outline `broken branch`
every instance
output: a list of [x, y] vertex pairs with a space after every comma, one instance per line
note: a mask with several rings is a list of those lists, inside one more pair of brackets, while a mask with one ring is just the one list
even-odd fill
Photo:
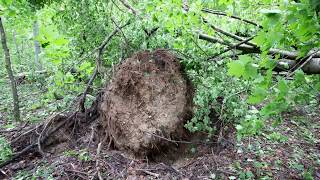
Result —
[[210, 9], [205, 8], [201, 10], [204, 12], [209, 13], [215, 15], [219, 15], [228, 17], [242, 21], [252, 25], [256, 26], [260, 28], [264, 28], [260, 25], [259, 25], [256, 23], [252, 21], [245, 19], [239, 17], [234, 15], [229, 16], [229, 15], [223, 12], [219, 11], [212, 10]]
[[254, 38], [254, 37], [255, 36], [251, 37], [240, 42], [231, 46], [230, 46], [221, 52], [214, 55], [208, 58], [207, 60], [211, 60], [229, 51], [233, 49], [238, 49], [236, 48], [243, 44], [247, 42], [248, 42]]

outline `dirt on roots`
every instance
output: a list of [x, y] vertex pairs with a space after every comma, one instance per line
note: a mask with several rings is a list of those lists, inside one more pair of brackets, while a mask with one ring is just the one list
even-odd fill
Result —
[[192, 115], [192, 87], [183, 72], [178, 59], [166, 50], [157, 50], [153, 52], [145, 51], [137, 53], [131, 58], [126, 59], [123, 63], [119, 65], [115, 73], [104, 94], [103, 100], [101, 104], [101, 115], [107, 136], [113, 141], [115, 147], [138, 156], [145, 156], [168, 147], [171, 143], [165, 139], [183, 139], [185, 135], [184, 124]]

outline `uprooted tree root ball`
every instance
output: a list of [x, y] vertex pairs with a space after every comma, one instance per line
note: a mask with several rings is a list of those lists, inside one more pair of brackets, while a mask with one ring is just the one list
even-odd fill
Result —
[[167, 147], [172, 144], [165, 139], [180, 139], [185, 137], [185, 132], [183, 127], [185, 122], [191, 117], [192, 108], [192, 87], [183, 72], [179, 62], [176, 57], [166, 50], [157, 50], [153, 52], [145, 51], [138, 53], [131, 58], [127, 59], [121, 64], [118, 67], [113, 78], [104, 92], [104, 96], [101, 105], [101, 117], [107, 135], [116, 148], [140, 156], [144, 156]]
[[[45, 157], [51, 154], [59, 154], [69, 149], [97, 148], [98, 144], [108, 150], [112, 142], [115, 148], [127, 153], [129, 155], [143, 156], [154, 155], [158, 152], [163, 152], [173, 146], [172, 139], [179, 140], [187, 137], [187, 133], [184, 128], [184, 123], [192, 117], [192, 101], [193, 89], [190, 83], [185, 76], [177, 58], [166, 50], [157, 50], [153, 52], [146, 51], [141, 52], [126, 60], [118, 66], [111, 81], [108, 85], [105, 90], [99, 93], [91, 107], [84, 112], [78, 111], [62, 114], [53, 115], [38, 125], [31, 125], [19, 127], [8, 132], [5, 136], [11, 142], [11, 146], [15, 152], [10, 159], [0, 164], [0, 169], [16, 161], [23, 159], [26, 154], [32, 154], [33, 157]], [[108, 139], [110, 143], [103, 143]]]

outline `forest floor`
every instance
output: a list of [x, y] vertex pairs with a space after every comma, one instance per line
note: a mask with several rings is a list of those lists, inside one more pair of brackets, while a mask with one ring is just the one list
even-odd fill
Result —
[[[166, 152], [153, 159], [135, 159], [119, 151], [103, 149], [98, 154], [96, 147], [76, 149], [66, 149], [62, 154], [43, 157], [33, 154], [28, 154], [22, 159], [11, 164], [0, 170], [0, 179], [29, 179], [33, 178], [48, 179], [89, 179], [101, 176], [107, 179], [259, 179], [320, 179], [320, 110], [309, 110], [301, 107], [294, 111], [283, 115], [283, 121], [280, 125], [275, 127], [270, 123], [266, 123], [266, 128], [261, 134], [253, 137], [246, 137], [239, 140], [236, 136], [235, 127], [230, 127], [223, 139], [216, 144], [188, 144], [180, 145], [173, 151]], [[53, 112], [59, 111], [67, 106], [66, 102], [70, 103], [70, 100], [48, 101], [40, 100], [44, 97], [39, 95], [43, 93], [37, 85], [23, 84], [19, 86], [20, 92], [22, 116], [24, 121], [39, 122]], [[11, 96], [9, 87], [4, 82], [0, 83], [2, 93], [0, 101], [0, 117], [1, 127], [12, 128], [10, 123], [11, 118], [10, 113]]]

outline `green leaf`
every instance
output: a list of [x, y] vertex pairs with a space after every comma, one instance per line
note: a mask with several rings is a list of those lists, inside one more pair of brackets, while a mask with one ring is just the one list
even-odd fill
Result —
[[278, 85], [278, 89], [280, 90], [279, 96], [280, 98], [284, 97], [288, 94], [289, 88], [285, 80], [283, 79], [281, 79]]
[[73, 83], [75, 80], [74, 76], [69, 72], [68, 72], [65, 77], [65, 83]]
[[238, 77], [238, 78], [242, 76], [245, 79], [249, 79], [257, 76], [257, 65], [253, 65], [252, 63], [252, 59], [251, 57], [246, 55], [241, 55], [243, 56], [239, 56], [239, 60], [228, 63], [228, 73], [229, 75]]
[[1, 1], [1, 5], [8, 6], [12, 4], [13, 0], [1, 0], [0, 3]]
[[219, 0], [219, 4], [222, 5], [229, 5], [233, 3], [233, 0]]
[[261, 46], [265, 43], [266, 39], [266, 33], [263, 31], [259, 31], [252, 41], [258, 45]]
[[248, 103], [253, 104], [257, 104], [261, 102], [267, 97], [267, 93], [266, 89], [260, 87], [256, 87], [254, 90], [254, 91], [250, 97], [249, 95], [248, 102]]
[[62, 46], [67, 44], [68, 42], [69, 41], [62, 37], [59, 38], [53, 41], [54, 44], [58, 46]]
[[11, 9], [10, 9], [8, 13], [8, 16], [12, 17], [16, 15], [16, 11]]
[[229, 65], [227, 65], [229, 69], [228, 70], [228, 75], [233, 76], [235, 76], [239, 78], [240, 77], [244, 74], [245, 70], [244, 65], [239, 61], [235, 61], [233, 62], [227, 64]]
[[258, 67], [257, 69], [258, 66], [254, 64], [250, 63], [247, 63], [245, 67], [245, 74], [242, 76], [246, 79], [254, 78], [256, 77], [258, 73], [257, 71]]

